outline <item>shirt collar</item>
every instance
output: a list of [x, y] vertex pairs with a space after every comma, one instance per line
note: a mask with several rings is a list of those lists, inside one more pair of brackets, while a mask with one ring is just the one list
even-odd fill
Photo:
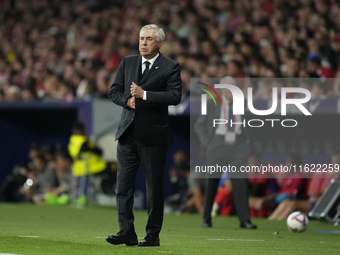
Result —
[[147, 60], [152, 66], [153, 64], [158, 57], [159, 55], [159, 53], [157, 53], [157, 55], [151, 59], [149, 60], [145, 59], [142, 55], [142, 64], [144, 64]]

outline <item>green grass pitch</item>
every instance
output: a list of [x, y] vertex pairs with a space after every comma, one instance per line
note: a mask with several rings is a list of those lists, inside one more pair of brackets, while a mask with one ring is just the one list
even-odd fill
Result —
[[[108, 207], [88, 206], [81, 209], [68, 206], [59, 206], [11, 204], [0, 204], [0, 254], [41, 255], [58, 255], [63, 254], [78, 255], [82, 254], [86, 255], [139, 254], [207, 254], [211, 255], [226, 254], [340, 254], [340, 235], [332, 234], [321, 234], [311, 233], [315, 230], [323, 230], [340, 231], [340, 227], [336, 227], [330, 224], [317, 221], [311, 221], [307, 230], [303, 233], [292, 233], [287, 229], [285, 221], [269, 221], [265, 219], [252, 219], [258, 226], [258, 230], [245, 230], [239, 228], [238, 218], [232, 217], [217, 217], [213, 219], [213, 228], [206, 229], [201, 227], [201, 218], [197, 215], [165, 215], [163, 228], [160, 237], [161, 247], [128, 247], [124, 245], [114, 246], [105, 241], [105, 236], [118, 233], [118, 227], [116, 210]], [[147, 219], [147, 213], [137, 211], [135, 215], [135, 226], [138, 237], [141, 241], [145, 234], [145, 226]], [[274, 235], [275, 231], [279, 231], [279, 235]]]

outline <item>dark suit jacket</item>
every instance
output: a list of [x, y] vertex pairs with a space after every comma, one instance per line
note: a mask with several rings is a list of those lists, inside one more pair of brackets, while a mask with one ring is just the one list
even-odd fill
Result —
[[[137, 141], [149, 144], [164, 145], [172, 143], [173, 139], [170, 130], [168, 119], [168, 106], [180, 104], [181, 97], [181, 83], [180, 68], [179, 64], [159, 53], [160, 54], [154, 63], [146, 76], [139, 80], [140, 74], [142, 57], [140, 54], [128, 56], [123, 59], [120, 64], [113, 84], [110, 89], [109, 98], [116, 104], [124, 107], [121, 115], [121, 119], [116, 136], [116, 140], [118, 140], [130, 124], [134, 121], [135, 133], [135, 138]], [[130, 88], [133, 81], [147, 92], [147, 100], [140, 99], [136, 99], [135, 111], [126, 105], [127, 100], [131, 97]]]
[[[195, 130], [198, 136], [200, 142], [202, 146], [202, 153], [205, 154], [208, 146], [211, 141], [212, 141], [215, 134], [216, 130], [217, 127], [213, 128], [213, 120], [216, 119], [220, 119], [221, 107], [219, 104], [216, 106], [213, 101], [208, 99], [207, 102], [207, 114], [205, 115], [200, 115], [197, 120], [194, 126], [194, 130]], [[247, 129], [247, 121], [245, 117], [246, 116], [242, 116], [242, 122], [245, 118], [246, 122], [246, 127], [242, 127], [242, 138], [249, 143], [249, 132]], [[235, 139], [238, 139], [238, 135], [237, 138]]]

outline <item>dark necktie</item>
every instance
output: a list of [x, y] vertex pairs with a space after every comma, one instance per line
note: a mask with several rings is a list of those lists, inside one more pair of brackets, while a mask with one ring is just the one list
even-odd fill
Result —
[[228, 118], [228, 125], [227, 132], [225, 136], [225, 143], [230, 144], [234, 144], [236, 139], [236, 135], [234, 131], [234, 125], [231, 125], [234, 120], [233, 110], [232, 103], [229, 103]]
[[232, 103], [229, 103], [228, 119], [228, 131], [233, 132], [234, 132], [234, 126], [231, 126], [232, 121], [234, 121], [233, 111], [233, 107], [232, 109], [233, 106]]
[[142, 78], [146, 76], [149, 71], [150, 62], [147, 61], [143, 63], [145, 63], [145, 69], [142, 75]]

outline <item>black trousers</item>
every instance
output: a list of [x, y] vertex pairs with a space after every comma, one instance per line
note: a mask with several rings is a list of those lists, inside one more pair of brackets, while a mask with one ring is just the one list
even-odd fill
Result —
[[148, 220], [146, 228], [146, 233], [149, 234], [158, 235], [162, 227], [164, 207], [164, 198], [163, 181], [165, 164], [168, 145], [161, 146], [159, 145], [149, 145], [137, 142], [134, 138], [134, 123], [132, 123], [119, 140], [117, 150], [117, 157], [118, 161], [117, 168], [117, 208], [120, 231], [134, 231], [134, 215], [132, 210], [134, 201], [135, 181], [138, 168], [141, 162], [146, 181], [147, 201]]
[[[208, 165], [228, 166], [229, 164], [239, 170], [242, 165], [246, 167], [249, 151], [249, 147], [245, 140], [236, 141], [236, 143], [231, 145], [224, 144], [224, 136], [215, 136], [207, 150], [207, 155]], [[249, 200], [249, 188], [247, 174], [238, 172], [231, 172], [229, 175], [232, 186], [232, 190], [236, 211], [240, 221], [250, 220], [250, 212], [248, 198]], [[216, 178], [210, 178], [206, 180], [206, 187], [204, 207], [203, 220], [205, 222], [211, 222], [211, 212], [213, 205], [214, 199], [216, 195], [220, 176], [213, 176]]]

